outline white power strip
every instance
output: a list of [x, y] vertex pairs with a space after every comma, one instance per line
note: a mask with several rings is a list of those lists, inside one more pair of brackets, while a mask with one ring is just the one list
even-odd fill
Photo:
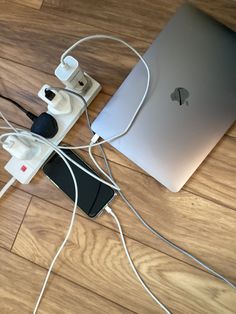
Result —
[[[53, 149], [47, 145], [42, 143], [36, 143], [41, 146], [39, 152], [32, 160], [21, 160], [13, 156], [5, 166], [5, 170], [6, 170], [18, 181], [23, 184], [28, 184], [44, 163], [53, 151]], [[49, 113], [56, 119], [58, 126], [58, 131], [56, 135], [50, 140], [53, 144], [58, 145], [73, 126], [77, 121], [84, 111], [84, 103], [79, 98], [72, 94], [68, 93], [70, 99], [72, 111], [69, 114], [53, 115], [50, 111]], [[101, 89], [101, 85], [87, 74], [85, 74], [89, 79], [91, 83], [90, 87], [83, 96], [88, 104], [89, 105], [99, 92]], [[43, 99], [44, 97], [44, 90], [50, 86], [44, 85], [39, 92], [39, 97]]]

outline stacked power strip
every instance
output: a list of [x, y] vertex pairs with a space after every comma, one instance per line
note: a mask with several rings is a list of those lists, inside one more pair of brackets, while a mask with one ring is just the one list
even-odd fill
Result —
[[[54, 149], [43, 143], [36, 142], [37, 148], [37, 152], [32, 159], [20, 159], [13, 155], [9, 162], [5, 165], [5, 169], [18, 181], [23, 184], [28, 184], [44, 163], [48, 158]], [[58, 126], [58, 132], [53, 138], [49, 140], [52, 144], [58, 145], [73, 126], [77, 121], [84, 111], [84, 104], [80, 98], [73, 94], [64, 92], [71, 106], [71, 109], [69, 113], [63, 113], [55, 114], [52, 109], [50, 112], [50, 106], [48, 106], [49, 110], [47, 112], [55, 118], [57, 122]], [[87, 103], [89, 105], [99, 92], [101, 89], [101, 85], [87, 74], [83, 73], [84, 79], [88, 82], [88, 86], [82, 95]], [[45, 90], [51, 86], [44, 85], [39, 92], [38, 95], [41, 99], [48, 102], [45, 96]], [[74, 87], [69, 85], [65, 87], [78, 93], [78, 89], [76, 85]]]

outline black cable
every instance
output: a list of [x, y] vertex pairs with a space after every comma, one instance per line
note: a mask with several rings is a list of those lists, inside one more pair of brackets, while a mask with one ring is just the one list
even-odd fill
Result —
[[38, 117], [32, 113], [31, 112], [27, 110], [22, 106], [14, 100], [2, 95], [1, 93], [0, 96], [0, 97], [12, 103], [13, 104], [19, 109], [23, 112], [33, 121]]
[[26, 114], [27, 114], [27, 110], [20, 105], [20, 104], [13, 100], [7, 97], [0, 94], [0, 97], [6, 100], [11, 102], [22, 111]]

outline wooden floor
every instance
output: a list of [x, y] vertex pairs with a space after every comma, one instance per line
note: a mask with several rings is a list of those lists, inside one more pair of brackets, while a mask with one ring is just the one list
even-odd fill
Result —
[[[0, 92], [22, 103], [36, 113], [45, 111], [45, 106], [36, 95], [44, 83], [59, 85], [53, 74], [62, 52], [79, 38], [87, 35], [100, 33], [116, 35], [126, 40], [143, 53], [183, 1], [159, 0], [96, 1], [92, 0], [0, 0]], [[193, 253], [232, 281], [236, 281], [236, 124], [228, 132], [180, 192], [176, 194], [170, 192], [107, 144], [106, 149], [115, 176], [128, 198], [146, 220], [151, 225], [172, 241]], [[56, 264], [38, 313], [162, 313], [158, 306], [147, 296], [133, 275], [122, 247], [117, 229], [110, 217], [106, 214], [95, 220], [90, 220], [79, 211], [72, 235]], [[72, 203], [39, 172], [30, 185], [16, 184], [0, 201], [0, 314], [14, 313], [19, 314], [31, 313], [34, 306], [51, 260], [64, 237], [71, 217]], [[236, 295], [235, 291], [202, 269], [198, 265], [165, 245], [144, 229], [123, 202], [117, 197], [112, 206], [121, 221], [132, 257], [139, 271], [152, 290], [173, 313], [185, 314], [198, 313], [221, 314], [236, 313]], [[89, 108], [94, 119], [120, 84], [137, 60], [131, 53], [116, 43], [99, 41], [82, 45], [74, 54], [88, 73], [102, 83], [103, 90]], [[236, 31], [236, 1], [193, 1], [195, 5]], [[88, 143], [90, 136], [83, 116], [64, 141], [70, 144]], [[30, 121], [6, 101], [0, 100], [0, 108], [9, 120], [17, 125], [30, 127]], [[0, 188], [10, 178], [3, 168], [10, 156], [1, 149], [0, 154]], [[88, 160], [87, 151], [81, 154]]]

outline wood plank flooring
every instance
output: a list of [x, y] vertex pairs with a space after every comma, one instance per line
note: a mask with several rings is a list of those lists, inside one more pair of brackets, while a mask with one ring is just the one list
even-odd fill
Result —
[[[45, 111], [45, 106], [36, 94], [43, 84], [59, 85], [53, 73], [62, 52], [77, 39], [87, 35], [100, 33], [116, 35], [126, 40], [143, 53], [162, 29], [183, 1], [145, 0], [111, 1], [77, 0], [0, 0], [0, 93], [18, 101], [37, 114]], [[142, 170], [109, 146], [105, 145], [114, 176], [130, 201], [146, 221], [168, 238], [200, 258], [229, 279], [236, 283], [236, 123], [226, 134], [179, 193], [171, 193]], [[91, 221], [78, 210], [73, 232], [55, 267], [39, 309], [38, 314], [71, 313], [163, 313], [145, 293], [131, 271], [120, 241], [116, 226], [107, 214]], [[67, 230], [73, 204], [40, 171], [29, 185], [15, 184], [0, 201], [0, 314], [14, 313], [19, 314], [32, 313], [38, 295], [50, 263]], [[117, 196], [112, 205], [121, 222], [130, 252], [136, 266], [152, 290], [174, 314], [221, 314], [236, 313], [236, 292], [188, 258], [168, 247], [146, 230]], [[132, 54], [117, 43], [99, 41], [82, 45], [74, 54], [80, 61], [83, 68], [103, 85], [103, 89], [89, 108], [90, 117], [94, 119], [124, 79], [137, 60]], [[196, 0], [192, 3], [236, 31], [236, 2], [223, 0], [209, 1]], [[66, 137], [64, 142], [73, 145], [87, 144], [90, 136], [84, 115]], [[29, 128], [31, 123], [22, 113], [6, 101], [0, 99], [0, 109], [9, 120], [17, 126]], [[0, 149], [0, 189], [10, 176], [3, 168], [10, 155]], [[81, 156], [90, 164], [87, 151], [80, 151]], [[102, 164], [99, 150], [95, 149], [98, 160]], [[0, 119], [0, 126], [5, 124]]]
[[43, 0], [12, 0], [12, 2], [13, 2], [23, 5], [31, 7], [36, 9], [40, 9], [41, 6], [43, 2]]

